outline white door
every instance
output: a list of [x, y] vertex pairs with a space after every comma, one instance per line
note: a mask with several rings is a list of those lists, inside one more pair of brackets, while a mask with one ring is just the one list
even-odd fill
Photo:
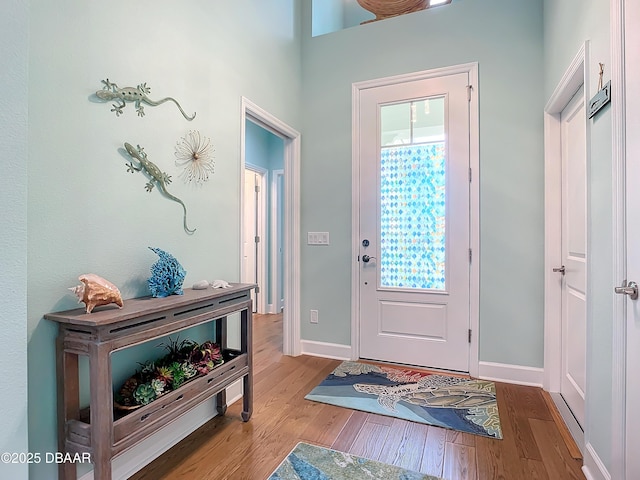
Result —
[[470, 171], [469, 72], [450, 75], [364, 89], [360, 92], [359, 131], [360, 172], [359, 231], [360, 357], [364, 358], [469, 372], [470, 278]]
[[562, 266], [557, 273], [563, 276], [562, 287], [562, 373], [560, 393], [580, 425], [584, 426], [585, 385], [586, 377], [586, 186], [586, 118], [584, 102], [584, 91], [582, 86], [562, 112], [560, 117], [562, 150], [562, 230], [561, 234]]
[[[628, 281], [640, 282], [640, 128], [640, 99], [636, 92], [640, 81], [640, 32], [637, 27], [640, 23], [640, 2], [627, 0], [625, 6], [626, 96], [626, 249], [626, 268]], [[640, 444], [640, 419], [637, 410], [640, 400], [640, 377], [638, 370], [640, 363], [640, 300], [627, 299], [626, 332], [627, 336], [626, 351], [627, 355], [626, 370], [626, 479], [630, 480], [640, 478], [640, 456], [637, 449]]]
[[245, 171], [243, 209], [243, 241], [242, 276], [241, 281], [245, 283], [254, 283], [259, 286], [251, 292], [253, 304], [254, 313], [264, 313], [261, 308], [262, 300], [260, 290], [263, 286], [262, 275], [263, 267], [262, 263], [264, 258], [261, 247], [263, 223], [263, 202], [261, 193], [263, 181], [263, 174], [248, 168]]

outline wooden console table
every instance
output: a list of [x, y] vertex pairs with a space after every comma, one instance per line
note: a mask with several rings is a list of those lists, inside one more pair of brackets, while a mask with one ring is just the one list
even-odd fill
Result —
[[[99, 480], [111, 480], [111, 459], [136, 444], [203, 401], [216, 395], [217, 411], [223, 415], [227, 409], [225, 388], [242, 378], [244, 387], [242, 419], [248, 421], [252, 413], [252, 306], [250, 292], [256, 286], [251, 284], [232, 284], [232, 288], [199, 290], [185, 289], [184, 294], [161, 298], [146, 297], [126, 300], [123, 309], [118, 309], [115, 305], [98, 307], [89, 315], [82, 309], [46, 314], [44, 318], [59, 323], [59, 331], [56, 345], [58, 433], [59, 451], [69, 453], [90, 453], [94, 465], [94, 479]], [[113, 386], [110, 356], [112, 352], [175, 333], [187, 328], [209, 322], [215, 322], [215, 340], [223, 351], [227, 351], [227, 315], [240, 312], [241, 336], [240, 351], [207, 374], [199, 377], [124, 416], [113, 411]], [[89, 362], [90, 386], [89, 419], [82, 418], [79, 397], [78, 355], [88, 356]], [[75, 480], [77, 476], [75, 463], [64, 463], [59, 466], [60, 480]]]

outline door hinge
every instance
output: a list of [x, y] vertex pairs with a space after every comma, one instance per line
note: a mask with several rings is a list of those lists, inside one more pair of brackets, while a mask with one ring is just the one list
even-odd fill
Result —
[[258, 193], [260, 192], [260, 187], [259, 185], [255, 185], [255, 192]]
[[472, 181], [472, 169], [473, 168], [469, 167], [469, 183], [473, 182]]
[[259, 236], [255, 236], [254, 240], [256, 244], [257, 243], [260, 243], [260, 238]]
[[472, 330], [470, 328], [468, 331], [468, 343], [471, 343], [472, 334]]
[[258, 286], [255, 287], [255, 291], [256, 295], [258, 293], [260, 293], [260, 287]]
[[473, 249], [469, 248], [469, 263], [472, 263], [472, 250]]
[[467, 86], [467, 91], [468, 101], [470, 102], [471, 100], [471, 96], [473, 88], [472, 84]]

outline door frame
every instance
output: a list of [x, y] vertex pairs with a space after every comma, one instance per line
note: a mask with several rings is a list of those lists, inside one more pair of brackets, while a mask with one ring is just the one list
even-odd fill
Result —
[[281, 178], [284, 182], [284, 169], [277, 169], [272, 170], [271, 189], [271, 222], [270, 226], [271, 248], [270, 256], [272, 269], [270, 283], [271, 281], [272, 301], [269, 313], [280, 313], [283, 308], [283, 297], [280, 286], [280, 276], [285, 272], [279, 273], [278, 255], [279, 251], [282, 246], [278, 239], [279, 224], [282, 220], [278, 207], [279, 202], [285, 200], [279, 196], [278, 184]]
[[[580, 87], [584, 85], [584, 103], [588, 106], [589, 84], [589, 42], [585, 41], [582, 45], [551, 96], [544, 109], [544, 149], [545, 193], [544, 292], [544, 389], [551, 393], [552, 397], [580, 450], [584, 452], [585, 435], [563, 400], [559, 396], [562, 372], [562, 302], [560, 284], [561, 278], [551, 270], [562, 263], [561, 238], [562, 216], [562, 148], [560, 115]], [[591, 156], [590, 140], [591, 136], [591, 123], [587, 121], [585, 134], [586, 140], [585, 148], [588, 178], [588, 167]], [[585, 397], [585, 418], [588, 418], [589, 401]], [[589, 239], [587, 235], [587, 263], [589, 256]], [[590, 315], [587, 311], [587, 323]], [[589, 366], [587, 361], [587, 379]]]
[[[300, 168], [301, 142], [300, 133], [280, 120], [245, 97], [241, 97], [240, 140], [240, 160], [239, 164], [240, 194], [243, 199], [245, 156], [245, 132], [246, 119], [251, 121], [283, 139], [284, 143], [284, 232], [283, 245], [285, 254], [284, 259], [284, 293], [283, 330], [283, 354], [296, 356], [301, 354], [300, 314], [300, 178]], [[240, 228], [243, 228], [242, 214], [243, 214], [242, 202], [240, 202]], [[240, 233], [240, 240], [242, 240], [242, 230]]]
[[[626, 28], [627, 20], [624, 7], [630, 0], [610, 0], [611, 79], [612, 166], [613, 170], [613, 218], [615, 225], [613, 234], [614, 262], [614, 279], [619, 286], [627, 278], [626, 233], [626, 103], [625, 36], [638, 35], [636, 28]], [[627, 424], [627, 405], [636, 405], [640, 399], [629, 396], [626, 386], [628, 372], [634, 370], [636, 366], [629, 363], [626, 326], [628, 302], [624, 295], [613, 295], [612, 330], [612, 412], [611, 425], [612, 431], [611, 478], [633, 478], [627, 467], [628, 457], [633, 458], [635, 447], [627, 442], [628, 429], [633, 432], [639, 423], [632, 420], [636, 416], [631, 416]], [[632, 467], [639, 463], [634, 460]]]
[[[243, 172], [250, 171], [259, 176], [259, 189], [258, 194], [259, 200], [256, 209], [257, 225], [257, 229], [256, 233], [260, 240], [256, 249], [256, 260], [257, 280], [260, 290], [256, 295], [255, 313], [260, 314], [267, 313], [267, 305], [266, 292], [267, 278], [266, 274], [267, 254], [266, 248], [268, 235], [267, 214], [267, 182], [268, 170], [252, 164], [245, 163], [245, 168]], [[244, 272], [244, 255], [241, 256], [241, 272]], [[242, 227], [244, 230], [245, 212], [243, 203], [243, 214], [242, 219], [243, 223]], [[243, 192], [243, 202], [245, 192]], [[243, 278], [242, 281], [247, 281]]]
[[359, 262], [355, 261], [358, 257], [360, 248], [358, 243], [360, 227], [359, 211], [360, 207], [360, 170], [361, 166], [359, 142], [360, 122], [359, 117], [361, 92], [367, 89], [456, 74], [467, 73], [471, 87], [469, 104], [470, 134], [469, 151], [470, 167], [470, 247], [473, 253], [473, 260], [470, 266], [470, 327], [472, 331], [469, 355], [469, 372], [471, 376], [477, 377], [479, 373], [479, 282], [480, 278], [479, 201], [479, 115], [478, 92], [478, 62], [470, 63], [375, 79], [352, 84], [352, 256], [352, 276], [351, 294], [352, 298], [351, 315], [351, 359], [356, 360], [360, 356], [360, 269]]

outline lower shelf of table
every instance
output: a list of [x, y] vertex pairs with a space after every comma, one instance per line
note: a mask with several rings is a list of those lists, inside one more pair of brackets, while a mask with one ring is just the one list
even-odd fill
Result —
[[[248, 355], [244, 353], [217, 367], [206, 375], [195, 379], [177, 389], [138, 409], [124, 416], [116, 416], [113, 423], [112, 442], [112, 456], [120, 453], [163, 427], [198, 404], [221, 392], [230, 385], [249, 373]], [[68, 452], [91, 452], [93, 447], [92, 442], [92, 431], [90, 423], [77, 420], [71, 420], [67, 422], [66, 435], [66, 446]]]

